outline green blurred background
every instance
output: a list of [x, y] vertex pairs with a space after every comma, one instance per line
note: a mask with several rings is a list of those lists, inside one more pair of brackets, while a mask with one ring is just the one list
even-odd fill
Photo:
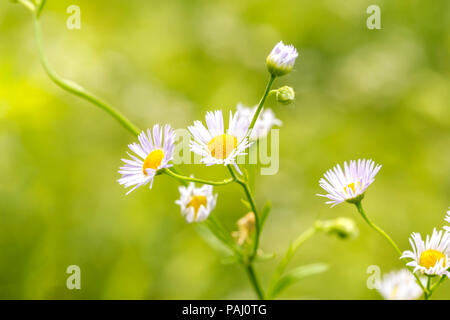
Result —
[[[446, 0], [427, 1], [295, 0], [267, 1], [254, 0], [104, 1], [49, 0], [42, 16], [44, 41], [51, 64], [64, 76], [77, 81], [116, 106], [143, 129], [157, 122], [170, 123], [177, 128], [185, 127], [211, 109], [233, 110], [238, 102], [253, 106], [258, 101], [266, 83], [265, 57], [279, 39], [296, 46], [300, 53], [294, 72], [277, 80], [276, 86], [289, 84], [298, 92], [295, 104], [287, 107], [267, 102], [284, 124], [280, 133], [280, 168], [277, 175], [257, 177], [255, 185], [258, 205], [271, 198], [274, 206], [261, 239], [263, 250], [282, 254], [288, 243], [316, 220], [343, 216], [354, 217], [362, 233], [358, 239], [345, 242], [322, 234], [314, 237], [298, 252], [291, 266], [323, 261], [331, 266], [328, 272], [306, 279], [282, 293], [280, 299], [380, 299], [377, 292], [366, 287], [368, 265], [379, 265], [383, 273], [403, 266], [388, 243], [364, 224], [352, 206], [344, 204], [331, 209], [315, 194], [321, 192], [317, 182], [324, 172], [337, 163], [361, 157], [373, 158], [384, 166], [363, 201], [369, 215], [395, 239], [403, 250], [409, 248], [408, 238], [411, 231], [427, 233], [443, 225], [445, 212], [450, 204], [450, 2]], [[39, 64], [30, 15], [22, 6], [3, 0], [0, 8], [0, 298], [60, 299], [238, 299], [255, 297], [240, 266], [220, 264], [220, 255], [206, 244], [192, 225], [186, 224], [174, 202], [178, 198], [177, 184], [167, 177], [158, 177], [151, 191], [144, 187], [125, 197], [125, 190], [117, 183], [120, 160], [134, 137], [101, 111], [52, 84]], [[243, 191], [237, 185], [220, 188], [216, 213], [231, 231], [237, 219], [247, 212], [239, 201]], [[82, 290], [67, 290], [65, 268], [72, 264], [80, 265]], [[371, 4], [380, 5], [382, 30], [366, 29], [366, 8]], [[67, 7], [73, 3], [81, 7], [81, 30], [66, 29]], [[184, 166], [183, 171], [215, 179], [225, 175], [225, 169]], [[256, 265], [264, 286], [279, 259]], [[450, 298], [450, 286], [448, 282], [436, 291], [434, 298]]]

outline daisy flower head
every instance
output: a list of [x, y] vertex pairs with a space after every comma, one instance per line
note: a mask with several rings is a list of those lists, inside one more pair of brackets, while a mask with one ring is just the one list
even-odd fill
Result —
[[[276, 118], [275, 114], [272, 110], [268, 108], [269, 109], [263, 109], [257, 119], [251, 133], [250, 137], [250, 141], [255, 141], [263, 138], [267, 136], [270, 130], [274, 126], [282, 126], [282, 121]], [[250, 124], [251, 120], [252, 120], [254, 115], [257, 110], [257, 106], [253, 107], [254, 108], [247, 107], [240, 103], [237, 103], [237, 114], [239, 118], [242, 118]]]
[[298, 53], [294, 46], [290, 45], [286, 45], [281, 41], [276, 44], [266, 59], [266, 65], [270, 73], [274, 76], [280, 76], [284, 75], [288, 73], [292, 70], [295, 63], [296, 58], [298, 57]]
[[[450, 225], [450, 207], [448, 212], [447, 210], [447, 214], [445, 218], [445, 221], [449, 223]], [[448, 232], [450, 232], [450, 226], [444, 226], [444, 229]]]
[[408, 250], [403, 252], [402, 258], [406, 258], [413, 259], [406, 264], [409, 266], [414, 267], [414, 272], [418, 271], [428, 275], [436, 275], [440, 276], [445, 275], [450, 276], [450, 273], [446, 270], [450, 268], [449, 254], [450, 248], [450, 233], [441, 231], [434, 229], [431, 238], [428, 234], [425, 241], [423, 241], [421, 235], [418, 233], [411, 233], [410, 241], [413, 251]]
[[163, 129], [157, 123], [152, 130], [148, 129], [147, 132], [143, 131], [138, 137], [139, 143], [133, 143], [128, 146], [134, 154], [127, 153], [131, 159], [121, 159], [126, 164], [120, 168], [119, 173], [123, 176], [117, 181], [126, 187], [135, 186], [126, 193], [128, 194], [139, 187], [150, 183], [150, 188], [152, 188], [153, 180], [159, 169], [170, 167], [169, 161], [171, 161], [173, 156], [174, 143], [175, 139], [175, 134], [170, 125], [165, 125]]
[[180, 199], [175, 202], [176, 204], [180, 206], [182, 215], [183, 215], [188, 223], [204, 221], [209, 216], [211, 212], [216, 206], [217, 194], [213, 195], [213, 187], [210, 185], [204, 185], [199, 188], [195, 188], [195, 184], [191, 182], [187, 187], [183, 186], [179, 187], [180, 195]]
[[325, 202], [328, 204], [332, 204], [332, 207], [345, 201], [352, 203], [355, 203], [363, 199], [366, 190], [374, 181], [376, 175], [381, 168], [381, 165], [376, 165], [375, 162], [371, 160], [360, 159], [358, 160], [351, 160], [348, 165], [346, 161], [344, 164], [344, 171], [339, 164], [325, 173], [323, 178], [319, 179], [319, 185], [329, 193], [325, 195], [319, 194], [316, 195], [328, 198], [331, 201]]
[[[380, 281], [378, 290], [385, 300], [415, 300], [420, 298], [423, 293], [422, 289], [417, 283], [415, 278], [409, 270], [405, 269], [400, 270], [391, 272], [383, 276], [383, 279]], [[420, 279], [423, 284], [425, 283], [425, 279], [422, 278]]]
[[205, 118], [206, 128], [201, 121], [195, 121], [193, 126], [188, 127], [193, 139], [190, 144], [191, 151], [201, 156], [201, 162], [208, 166], [217, 164], [226, 165], [232, 164], [237, 168], [236, 158], [241, 155], [245, 155], [244, 151], [251, 145], [246, 136], [249, 125], [249, 120], [239, 117], [237, 113], [233, 114], [230, 110], [229, 125], [225, 132], [224, 125], [223, 115], [221, 110], [217, 110], [213, 112], [207, 112]]

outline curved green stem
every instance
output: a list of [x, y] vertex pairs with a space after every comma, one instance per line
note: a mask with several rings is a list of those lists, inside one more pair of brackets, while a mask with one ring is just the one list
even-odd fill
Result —
[[[250, 189], [247, 177], [245, 180], [238, 177], [231, 166], [232, 165], [227, 165], [228, 169], [232, 177], [236, 182], [242, 186], [255, 217], [255, 233], [252, 250], [248, 258], [248, 261], [246, 267], [247, 273], [252, 284], [260, 300], [265, 298], [262, 290], [259, 284], [255, 273], [252, 266], [252, 262], [256, 255], [259, 245], [260, 231], [261, 225], [260, 227], [259, 216], [255, 202]], [[250, 137], [254, 126], [260, 114], [266, 99], [269, 94], [272, 85], [276, 77], [272, 75], [270, 77], [263, 95], [254, 114], [246, 134], [246, 137]]]
[[270, 91], [272, 85], [276, 77], [274, 75], [270, 75], [269, 81], [268, 82], [264, 93], [259, 103], [255, 113], [248, 129], [246, 136], [250, 137], [254, 126], [260, 114], [266, 99]]
[[355, 203], [355, 204], [359, 212], [363, 218], [369, 225], [371, 227], [380, 234], [389, 242], [399, 255], [402, 255], [402, 252], [396, 244], [392, 239], [387, 233], [372, 222], [366, 214], [362, 207], [361, 202], [362, 201], [359, 201]]
[[247, 264], [245, 268], [246, 270], [251, 283], [258, 297], [258, 299], [263, 300], [265, 299], [264, 294], [262, 290], [253, 268], [252, 264], [250, 263], [251, 264]]
[[250, 281], [255, 290], [258, 297], [261, 300], [265, 298], [263, 290], [260, 285], [256, 274], [253, 268], [252, 262], [256, 256], [257, 250], [259, 246], [260, 230], [260, 226], [259, 217], [256, 206], [255, 202], [252, 195], [249, 187], [248, 182], [238, 177], [230, 164], [227, 167], [233, 179], [239, 184], [243, 187], [245, 193], [251, 208], [254, 214], [255, 220], [255, 234], [252, 249], [247, 261], [245, 263], [245, 267]]
[[255, 235], [252, 250], [248, 260], [252, 261], [256, 255], [258, 247], [259, 247], [260, 229], [259, 216], [257, 208], [249, 186], [248, 181], [243, 180], [238, 177], [231, 166], [232, 165], [228, 165], [227, 167], [231, 175], [235, 181], [243, 187], [245, 193], [247, 198], [255, 217]]
[[226, 179], [222, 181], [213, 181], [207, 180], [191, 177], [185, 176], [178, 174], [167, 168], [160, 171], [180, 181], [185, 181], [198, 183], [216, 186], [221, 186], [229, 184], [235, 181], [235, 179], [234, 178], [230, 179]]
[[35, 36], [39, 53], [40, 60], [43, 67], [47, 74], [53, 82], [63, 89], [79, 97], [92, 103], [109, 114], [115, 119], [124, 127], [129, 131], [135, 135], [139, 135], [140, 131], [137, 126], [136, 126], [121, 113], [114, 108], [91, 93], [78, 84], [70, 80], [60, 77], [51, 66], [48, 61], [44, 51], [41, 32], [41, 29], [39, 21], [39, 15], [42, 9], [40, 5], [38, 12], [33, 16], [34, 24]]
[[247, 182], [243, 183], [240, 183], [243, 188], [246, 195], [248, 199], [255, 217], [255, 238], [251, 255], [250, 256], [250, 260], [253, 260], [256, 255], [259, 244], [260, 235], [261, 229], [260, 231], [259, 213], [257, 212], [256, 205], [249, 186]]
[[433, 285], [430, 289], [430, 296], [432, 292], [448, 277], [446, 276], [441, 276], [441, 279]]
[[429, 299], [431, 295], [430, 286], [431, 288], [431, 277], [429, 277], [427, 278], [427, 282], [426, 286], [427, 292], [425, 292], [424, 296], [424, 300], [429, 300]]
[[[371, 227], [386, 239], [392, 246], [400, 256], [402, 255], [402, 251], [400, 249], [390, 236], [383, 230], [379, 227], [373, 223], [367, 215], [362, 207], [361, 201], [357, 201], [354, 203], [357, 208], [358, 211], [363, 218], [368, 224]], [[416, 279], [416, 281], [423, 291], [426, 297], [428, 295], [429, 291], [425, 288], [417, 275], [413, 272], [412, 268], [408, 267], [407, 267], [411, 272]], [[406, 258], [402, 260], [406, 261]]]
[[441, 278], [432, 285], [431, 284], [431, 277], [428, 277], [427, 288], [428, 292], [429, 293], [425, 295], [425, 300], [428, 300], [431, 296], [436, 288], [448, 277], [446, 276], [441, 276]]

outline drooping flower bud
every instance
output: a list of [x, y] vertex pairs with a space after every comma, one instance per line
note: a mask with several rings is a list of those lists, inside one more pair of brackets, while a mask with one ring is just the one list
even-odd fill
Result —
[[286, 74], [290, 72], [293, 68], [295, 61], [298, 56], [298, 53], [294, 46], [290, 45], [284, 45], [281, 40], [272, 50], [268, 56], [266, 60], [266, 64], [269, 71], [273, 76], [281, 76]]
[[359, 231], [354, 220], [349, 218], [344, 217], [340, 217], [332, 220], [318, 221], [316, 223], [316, 227], [325, 232], [331, 235], [336, 235], [343, 239], [350, 239], [355, 238], [359, 235]]
[[281, 103], [286, 105], [291, 103], [294, 101], [295, 97], [295, 92], [292, 87], [287, 86], [283, 86], [276, 90], [275, 89], [276, 95], [276, 100]]

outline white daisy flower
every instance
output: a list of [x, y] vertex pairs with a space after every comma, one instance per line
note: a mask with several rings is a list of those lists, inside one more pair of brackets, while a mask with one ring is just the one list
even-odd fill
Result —
[[321, 178], [319, 181], [320, 186], [329, 193], [325, 195], [317, 194], [317, 195], [330, 199], [326, 204], [332, 204], [332, 207], [345, 201], [352, 202], [358, 201], [362, 199], [365, 191], [373, 182], [376, 175], [380, 169], [382, 165], [376, 165], [374, 161], [370, 160], [360, 159], [356, 161], [352, 160], [349, 165], [344, 161], [344, 172], [339, 164], [332, 169], [328, 170], [324, 175], [325, 179]]
[[[270, 109], [263, 109], [257, 119], [251, 133], [250, 138], [251, 141], [255, 141], [263, 138], [267, 136], [270, 130], [274, 126], [282, 126], [282, 121], [276, 118], [274, 112]], [[257, 106], [253, 107], [254, 108], [247, 107], [240, 103], [237, 103], [237, 112], [238, 117], [247, 120], [250, 124], [257, 109]]]
[[450, 249], [450, 233], [441, 231], [434, 229], [431, 237], [427, 235], [425, 243], [419, 233], [412, 233], [411, 236], [410, 241], [413, 251], [408, 250], [403, 252], [402, 258], [414, 259], [406, 264], [408, 266], [414, 267], [414, 272], [419, 271], [428, 275], [437, 275], [439, 276], [446, 275], [450, 277], [448, 270], [450, 267], [449, 255]]
[[133, 143], [128, 146], [137, 156], [127, 153], [132, 159], [121, 159], [126, 164], [120, 168], [119, 173], [123, 176], [117, 181], [126, 187], [135, 186], [126, 194], [128, 194], [137, 188], [150, 182], [150, 188], [152, 188], [153, 180], [158, 170], [173, 166], [167, 163], [172, 160], [174, 146], [175, 134], [170, 125], [164, 125], [164, 135], [162, 129], [157, 123], [153, 128], [152, 133], [149, 128], [146, 134], [144, 131], [138, 136], [139, 144]]
[[[447, 221], [449, 224], [450, 222], [450, 210], [448, 211], [447, 212], [447, 216], [446, 214], [445, 221]], [[450, 232], [450, 226], [444, 226], [444, 228], [446, 231]]]
[[213, 195], [213, 187], [210, 185], [204, 185], [199, 188], [195, 188], [194, 183], [191, 183], [186, 187], [183, 186], [179, 187], [180, 195], [180, 199], [174, 202], [180, 206], [182, 215], [183, 215], [188, 223], [195, 222], [200, 222], [204, 220], [209, 216], [211, 212], [216, 206], [217, 194]]
[[296, 58], [298, 57], [298, 53], [294, 46], [290, 45], [286, 45], [281, 41], [277, 43], [268, 56], [266, 60], [266, 64], [269, 71], [273, 76], [280, 76], [284, 75], [288, 73], [292, 70], [295, 63]]
[[207, 128], [203, 125], [201, 121], [195, 121], [193, 126], [189, 126], [188, 128], [194, 139], [190, 144], [191, 151], [203, 157], [200, 161], [204, 163], [208, 166], [218, 164], [228, 165], [233, 164], [239, 170], [236, 163], [236, 158], [240, 155], [245, 155], [244, 151], [251, 145], [246, 136], [247, 130], [249, 126], [249, 120], [239, 117], [236, 112], [233, 117], [231, 110], [228, 129], [224, 132], [224, 123], [221, 109], [213, 112], [207, 112], [205, 117]]
[[[380, 286], [378, 290], [385, 300], [415, 300], [420, 298], [423, 293], [422, 289], [417, 283], [415, 278], [409, 270], [405, 269], [400, 270], [391, 272], [383, 276], [383, 278], [379, 284]], [[420, 278], [421, 282], [425, 285], [426, 281], [426, 278]]]

